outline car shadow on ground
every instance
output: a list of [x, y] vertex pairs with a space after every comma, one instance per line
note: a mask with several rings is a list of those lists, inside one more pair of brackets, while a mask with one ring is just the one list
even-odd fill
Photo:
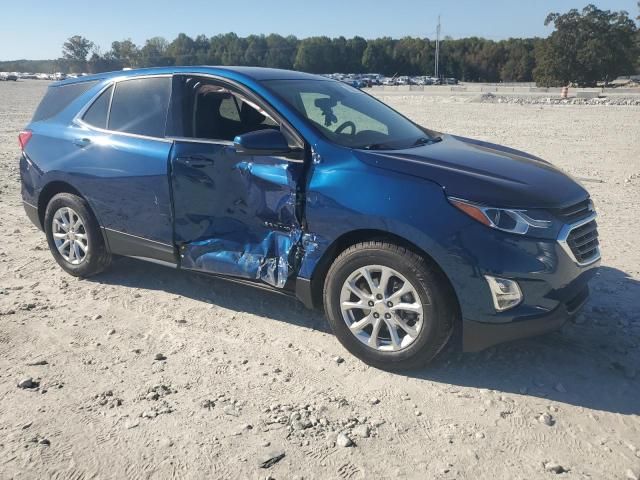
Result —
[[[500, 392], [532, 396], [592, 409], [629, 415], [640, 414], [640, 311], [640, 282], [629, 277], [625, 272], [603, 266], [592, 285], [592, 293], [589, 303], [578, 317], [564, 326], [560, 331], [538, 337], [496, 346], [479, 353], [461, 353], [459, 347], [452, 345], [430, 365], [418, 371], [401, 373], [397, 375], [457, 386], [488, 389]], [[238, 312], [244, 312], [324, 332], [330, 331], [321, 311], [309, 311], [294, 299], [203, 275], [180, 271], [136, 260], [121, 258], [108, 271], [90, 280], [95, 282], [161, 291], [220, 306]]]

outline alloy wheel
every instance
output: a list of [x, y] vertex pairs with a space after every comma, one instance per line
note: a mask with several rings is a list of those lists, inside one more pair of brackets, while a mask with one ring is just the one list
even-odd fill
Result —
[[343, 319], [351, 332], [359, 341], [378, 351], [398, 351], [406, 348], [416, 340], [423, 326], [424, 320], [424, 312], [422, 303], [415, 287], [403, 275], [391, 268], [379, 265], [372, 265], [362, 267], [353, 272], [344, 282], [340, 297], [340, 306]]
[[79, 265], [84, 261], [89, 251], [88, 235], [84, 224], [80, 216], [72, 209], [68, 207], [62, 207], [55, 212], [52, 222], [52, 233], [54, 242], [57, 249], [64, 260], [73, 265]]

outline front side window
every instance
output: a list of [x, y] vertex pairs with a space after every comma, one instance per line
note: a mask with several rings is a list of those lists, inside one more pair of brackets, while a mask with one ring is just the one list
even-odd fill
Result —
[[93, 103], [85, 113], [82, 119], [85, 123], [98, 128], [105, 129], [107, 125], [107, 120], [110, 102], [113, 89], [112, 85], [103, 92], [100, 95]]
[[326, 80], [266, 80], [263, 84], [295, 109], [328, 139], [340, 145], [355, 148], [388, 149], [408, 148], [423, 143], [429, 135], [410, 121], [381, 102], [358, 90], [341, 82]]
[[169, 135], [180, 137], [213, 140], [233, 141], [236, 136], [254, 131], [266, 129], [279, 129], [278, 123], [260, 106], [237, 92], [210, 80], [194, 77], [183, 77], [178, 79], [177, 90], [179, 94], [175, 96], [171, 124], [168, 130]]
[[164, 137], [167, 113], [171, 90], [171, 77], [150, 77], [121, 81], [116, 84], [110, 109], [108, 129], [123, 132], [153, 137]]

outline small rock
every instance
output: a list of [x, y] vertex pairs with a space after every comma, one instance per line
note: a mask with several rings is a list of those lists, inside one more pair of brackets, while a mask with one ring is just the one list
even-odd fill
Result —
[[340, 356], [336, 356], [335, 358], [334, 356], [334, 361], [338, 364], [340, 364], [344, 362], [344, 358], [343, 358]]
[[477, 432], [475, 435], [476, 440], [477, 439], [481, 439], [485, 438], [485, 437], [484, 433], [481, 432]]
[[238, 429], [238, 431], [243, 432], [249, 431], [253, 429], [253, 426], [250, 424], [242, 424]]
[[354, 428], [353, 427], [352, 433], [356, 436], [362, 438], [369, 438], [370, 434], [369, 426], [365, 425], [359, 425]]
[[345, 434], [343, 433], [339, 433], [336, 439], [336, 443], [338, 446], [346, 448], [347, 447], [351, 447], [354, 445], [352, 440]]
[[115, 329], [110, 329], [109, 331], [108, 329], [107, 335], [113, 335], [117, 332], [116, 331]]
[[102, 318], [102, 315], [101, 314], [97, 314], [92, 317], [92, 320], [98, 320]]
[[145, 411], [142, 413], [142, 417], [145, 418], [154, 418], [157, 416], [157, 412], [154, 410], [148, 410], [150, 411]]
[[160, 353], [157, 353], [154, 358], [154, 360], [159, 361], [163, 361], [167, 359], [167, 358], [164, 354]]
[[551, 472], [557, 474], [568, 472], [569, 471], [559, 464], [554, 462], [546, 462], [544, 466], [546, 471]]
[[164, 438], [162, 438], [159, 442], [159, 446], [163, 448], [168, 448], [172, 446], [173, 446], [173, 442], [170, 438], [166, 437]]
[[214, 401], [209, 399], [206, 399], [201, 402], [201, 404], [202, 408], [211, 409], [215, 407], [215, 403]]
[[380, 403], [380, 400], [377, 398], [374, 397], [370, 399], [369, 402], [372, 405], [376, 405]]
[[265, 469], [269, 468], [277, 463], [285, 457], [285, 452], [281, 450], [272, 451], [264, 455], [259, 459], [258, 464], [259, 468]]
[[38, 387], [39, 386], [39, 382], [35, 381], [30, 377], [26, 377], [18, 382], [17, 387], [23, 389], [33, 389]]
[[635, 473], [632, 469], [627, 469], [625, 473], [625, 478], [628, 480], [640, 480], [640, 474]]
[[28, 366], [41, 366], [46, 365], [48, 364], [47, 360], [39, 360], [25, 364]]
[[126, 423], [125, 426], [126, 429], [130, 429], [135, 428], [139, 426], [140, 423], [137, 419]]
[[42, 445], [44, 445], [49, 446], [51, 442], [46, 438], [41, 438], [38, 443]]
[[548, 426], [552, 426], [555, 423], [552, 416], [548, 413], [544, 412], [546, 413], [542, 413], [538, 418], [538, 421]]
[[223, 410], [223, 411], [225, 414], [237, 417], [239, 416], [239, 411], [235, 409], [236, 408], [231, 405], [226, 405]]

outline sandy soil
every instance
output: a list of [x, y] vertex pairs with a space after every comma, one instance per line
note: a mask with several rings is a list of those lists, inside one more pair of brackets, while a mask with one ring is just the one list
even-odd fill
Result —
[[[640, 476], [640, 214], [640, 107], [555, 107], [482, 104], [455, 97], [380, 94], [381, 98], [421, 123], [440, 130], [493, 141], [526, 150], [550, 160], [582, 180], [592, 193], [599, 213], [604, 265], [592, 286], [592, 298], [583, 315], [554, 334], [493, 348], [479, 354], [446, 353], [432, 367], [409, 374], [391, 374], [369, 368], [345, 352], [330, 334], [320, 313], [307, 311], [293, 300], [129, 259], [118, 260], [107, 273], [84, 281], [64, 274], [49, 255], [43, 235], [24, 217], [19, 193], [17, 132], [26, 124], [46, 86], [33, 82], [0, 82], [0, 389], [0, 478], [217, 478], [334, 479], [383, 478], [562, 478], [621, 479]], [[37, 388], [18, 388], [17, 384], [27, 376], [40, 383]], [[342, 448], [338, 432], [345, 432], [356, 445]], [[282, 455], [281, 459], [266, 469], [261, 463]]]

